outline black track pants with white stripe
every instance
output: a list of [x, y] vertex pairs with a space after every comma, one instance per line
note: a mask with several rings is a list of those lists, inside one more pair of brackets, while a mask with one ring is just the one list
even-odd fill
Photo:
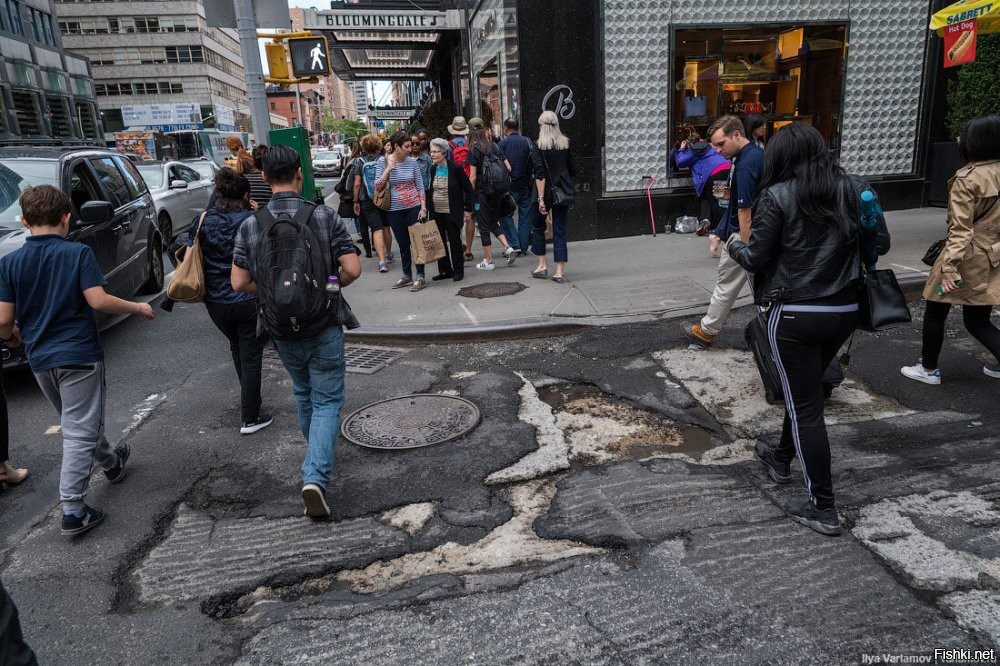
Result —
[[822, 387], [822, 378], [824, 371], [854, 329], [857, 317], [857, 312], [787, 312], [784, 305], [775, 305], [770, 312], [768, 333], [785, 396], [785, 415], [781, 439], [775, 456], [778, 461], [788, 463], [798, 455], [810, 497], [819, 509], [833, 508], [834, 503], [829, 442], [824, 421], [824, 399]]

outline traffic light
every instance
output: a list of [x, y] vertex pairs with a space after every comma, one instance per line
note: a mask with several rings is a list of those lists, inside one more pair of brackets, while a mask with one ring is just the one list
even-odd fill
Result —
[[288, 39], [287, 42], [292, 64], [292, 73], [294, 77], [316, 77], [327, 76], [331, 73], [326, 36], [319, 35], [314, 37]]
[[288, 79], [289, 77], [287, 62], [287, 51], [284, 42], [265, 42], [265, 52], [269, 70], [269, 78], [282, 79]]

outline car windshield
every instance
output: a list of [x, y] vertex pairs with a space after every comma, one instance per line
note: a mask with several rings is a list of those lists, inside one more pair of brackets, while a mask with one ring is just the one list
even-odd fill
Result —
[[145, 165], [137, 164], [136, 167], [143, 177], [149, 188], [153, 189], [160, 188], [163, 183], [163, 169], [161, 165]]
[[317, 154], [315, 159], [324, 160], [335, 160], [340, 158], [340, 155], [332, 151], [321, 151], [317, 153]]
[[0, 232], [21, 229], [21, 210], [18, 200], [21, 192], [26, 188], [39, 185], [51, 185], [59, 187], [58, 176], [58, 162], [53, 160], [7, 159], [0, 161]]

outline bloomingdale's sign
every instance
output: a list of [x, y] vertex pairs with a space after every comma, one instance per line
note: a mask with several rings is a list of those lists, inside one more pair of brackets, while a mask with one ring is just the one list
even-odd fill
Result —
[[305, 29], [336, 30], [363, 30], [367, 31], [386, 30], [400, 31], [415, 30], [450, 30], [464, 28], [464, 22], [462, 12], [458, 10], [450, 10], [442, 12], [408, 11], [371, 11], [337, 10], [320, 12], [305, 10], [304, 25]]

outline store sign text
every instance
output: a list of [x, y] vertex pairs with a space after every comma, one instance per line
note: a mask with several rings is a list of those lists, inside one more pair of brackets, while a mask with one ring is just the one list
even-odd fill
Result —
[[990, 13], [992, 9], [993, 4], [988, 4], [956, 14], [947, 16], [947, 23], [952, 24], [978, 18]]
[[568, 85], [558, 85], [550, 89], [543, 99], [542, 106], [543, 111], [553, 111], [560, 118], [567, 120], [573, 118], [576, 112], [576, 105], [573, 99], [573, 91]]
[[325, 12], [306, 12], [304, 23], [306, 28], [376, 30], [381, 29], [426, 30], [459, 29], [463, 27], [461, 13], [453, 10], [443, 12], [391, 11], [376, 11], [362, 12], [346, 10], [337, 10]]
[[495, 33], [498, 26], [497, 15], [492, 13], [484, 25], [482, 29], [477, 32], [476, 39], [475, 48], [479, 48], [488, 39]]

